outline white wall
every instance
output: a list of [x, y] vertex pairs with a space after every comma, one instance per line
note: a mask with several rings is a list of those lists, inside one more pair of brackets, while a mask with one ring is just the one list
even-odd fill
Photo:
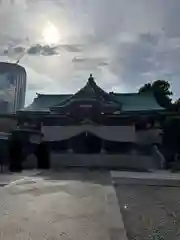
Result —
[[77, 135], [83, 132], [88, 131], [103, 139], [112, 141], [129, 142], [136, 142], [140, 144], [144, 144], [145, 145], [155, 143], [161, 143], [161, 135], [160, 137], [161, 130], [159, 129], [155, 129], [136, 131], [135, 130], [134, 126], [101, 126], [87, 125], [84, 125], [80, 126], [42, 126], [42, 131], [44, 134], [44, 140], [47, 141], [58, 141], [72, 137]]

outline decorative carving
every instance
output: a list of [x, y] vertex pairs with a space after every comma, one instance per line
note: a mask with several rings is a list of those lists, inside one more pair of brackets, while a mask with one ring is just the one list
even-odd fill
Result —
[[91, 73], [90, 76], [88, 80], [89, 83], [91, 84], [95, 84], [94, 78], [93, 77]]

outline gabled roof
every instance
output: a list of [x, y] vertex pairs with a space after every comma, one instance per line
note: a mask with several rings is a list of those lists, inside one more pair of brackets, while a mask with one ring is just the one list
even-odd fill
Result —
[[37, 94], [37, 96], [34, 100], [33, 103], [28, 106], [25, 110], [32, 111], [36, 111], [49, 110], [49, 108], [68, 98], [73, 95], [71, 94], [56, 94], [58, 95], [52, 94]]
[[113, 93], [113, 94], [120, 103], [121, 101], [122, 107], [121, 111], [151, 111], [164, 110], [164, 108], [159, 105], [156, 100], [153, 94], [149, 94], [143, 93], [142, 94], [136, 93]]
[[96, 100], [100, 101], [105, 104], [111, 104], [120, 108], [121, 112], [150, 111], [158, 111], [165, 110], [157, 102], [154, 95], [145, 93], [137, 94], [139, 93], [107, 93], [96, 84], [91, 74], [86, 85], [74, 94], [61, 94], [55, 95], [37, 94], [37, 96], [34, 100], [32, 104], [23, 110], [30, 111], [47, 111], [55, 107], [62, 107], [74, 101], [89, 100]]
[[121, 105], [122, 104], [118, 101], [116, 99], [114, 96], [106, 92], [96, 84], [91, 74], [85, 86], [78, 91], [73, 95], [70, 96], [70, 97], [63, 100], [56, 105], [52, 107], [61, 107], [66, 105], [74, 101], [89, 100], [97, 100], [105, 104], [114, 104], [120, 107]]

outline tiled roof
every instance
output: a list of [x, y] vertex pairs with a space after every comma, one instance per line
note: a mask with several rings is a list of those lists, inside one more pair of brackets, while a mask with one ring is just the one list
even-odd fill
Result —
[[91, 74], [85, 86], [78, 91], [74, 94], [58, 103], [57, 106], [53, 106], [56, 107], [61, 107], [73, 101], [79, 100], [77, 101], [86, 100], [96, 100], [100, 101], [105, 104], [114, 104], [120, 107], [121, 105], [116, 99], [114, 96], [106, 92], [95, 83], [94, 79]]
[[26, 108], [23, 110], [34, 111], [49, 110], [49, 108], [68, 98], [72, 96], [72, 94], [56, 94], [58, 95], [52, 94], [38, 94], [36, 98], [34, 100], [32, 104], [31, 104]]
[[25, 68], [20, 65], [15, 63], [5, 62], [0, 62], [0, 71], [1, 73], [12, 72], [21, 72], [25, 74], [26, 74]]
[[118, 101], [121, 102], [122, 106], [122, 111], [147, 111], [160, 110], [164, 110], [164, 108], [159, 105], [156, 100], [153, 94], [144, 94], [146, 93], [141, 94], [135, 93], [114, 93], [115, 96]]
[[54, 95], [38, 94], [31, 105], [24, 109], [30, 111], [41, 111], [48, 110], [51, 108], [62, 107], [71, 102], [76, 100], [80, 101], [89, 99], [98, 100], [107, 104], [114, 104], [119, 107], [122, 111], [126, 112], [139, 111], [145, 111], [164, 110], [157, 102], [154, 96], [155, 95], [143, 93], [142, 94], [134, 93], [107, 93], [96, 84], [91, 75], [86, 85], [74, 94], [62, 94]]
[[[147, 111], [160, 110], [164, 110], [157, 102], [154, 97], [154, 96], [146, 94], [130, 93], [113, 93], [114, 96], [121, 106], [121, 111]], [[32, 104], [28, 106], [25, 110], [34, 111], [49, 110], [50, 107], [57, 105], [62, 102], [62, 103], [73, 96], [72, 94], [52, 95], [43, 95], [39, 94], [34, 100]]]

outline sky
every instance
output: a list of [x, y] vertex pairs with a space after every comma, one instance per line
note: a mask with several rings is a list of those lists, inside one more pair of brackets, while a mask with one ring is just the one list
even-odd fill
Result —
[[73, 93], [82, 87], [86, 82], [90, 73], [92, 73], [98, 85], [108, 91], [123, 92], [135, 92], [145, 83], [159, 79], [168, 80], [171, 84], [174, 95], [174, 99], [180, 97], [180, 29], [179, 25], [180, 19], [180, 0], [0, 0], [0, 61], [6, 61], [15, 62], [20, 58], [20, 64], [26, 68], [27, 74], [27, 82], [26, 105], [30, 104], [37, 93]]

